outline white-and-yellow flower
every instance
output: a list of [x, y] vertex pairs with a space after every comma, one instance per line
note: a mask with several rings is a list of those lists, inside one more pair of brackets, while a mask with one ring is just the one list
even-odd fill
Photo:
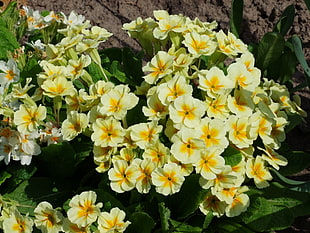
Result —
[[205, 103], [189, 95], [184, 95], [179, 97], [170, 105], [169, 106], [169, 111], [170, 117], [174, 123], [182, 127], [183, 125], [189, 128], [194, 128], [196, 127], [200, 124], [201, 118], [205, 113]]
[[33, 229], [33, 220], [28, 216], [24, 216], [19, 213], [17, 209], [15, 211], [11, 212], [8, 218], [4, 218], [3, 225], [3, 229], [5, 233], [31, 233]]
[[88, 119], [87, 115], [83, 113], [79, 113], [76, 111], [72, 111], [68, 113], [67, 118], [67, 119], [63, 121], [61, 131], [63, 136], [63, 140], [71, 141], [72, 140], [79, 134], [81, 133], [87, 128], [88, 124]]
[[159, 135], [159, 134], [162, 130], [162, 125], [158, 125], [156, 121], [151, 121], [153, 122], [145, 123], [141, 123], [134, 125], [130, 127], [131, 131], [130, 134], [131, 138], [141, 149], [145, 149], [146, 147], [150, 146], [158, 141]]
[[137, 168], [138, 172], [139, 171], [135, 186], [139, 193], [147, 193], [150, 191], [152, 182], [151, 181], [151, 175], [155, 168], [157, 167], [155, 163], [149, 158], [147, 158], [142, 160], [138, 158], [135, 158], [132, 164]]
[[91, 136], [92, 141], [94, 142], [96, 146], [106, 147], [110, 146], [111, 147], [119, 146], [118, 145], [123, 142], [123, 138], [125, 134], [125, 130], [122, 127], [120, 122], [111, 117], [106, 119], [98, 118], [92, 125], [93, 132]]
[[57, 233], [62, 230], [62, 224], [63, 216], [59, 211], [55, 210], [51, 204], [45, 201], [43, 201], [38, 204], [34, 211], [35, 216], [35, 220], [34, 221], [37, 228], [41, 230], [41, 232], [46, 233]]
[[189, 52], [194, 55], [205, 55], [207, 56], [213, 54], [217, 47], [217, 44], [213, 39], [206, 35], [202, 35], [197, 33], [198, 32], [193, 31], [193, 32], [185, 34], [183, 44], [187, 47]]
[[161, 194], [165, 195], [165, 196], [173, 194], [180, 191], [182, 185], [185, 179], [181, 172], [181, 168], [175, 163], [166, 163], [163, 168], [159, 167], [154, 170], [152, 174], [152, 182], [156, 187], [156, 191]]
[[100, 213], [100, 208], [102, 208], [102, 203], [99, 203], [95, 204], [96, 202], [97, 196], [95, 192], [93, 191], [85, 191], [80, 194], [75, 196], [70, 200], [69, 204], [70, 208], [67, 212], [68, 219], [73, 223], [80, 227], [85, 227], [91, 224], [96, 221]]
[[174, 57], [163, 51], [159, 51], [152, 59], [150, 63], [149, 61], [143, 68], [143, 71], [149, 73], [143, 77], [147, 83], [152, 84], [156, 83], [159, 79], [163, 78], [163, 77], [172, 73], [173, 58]]
[[6, 88], [11, 83], [19, 81], [20, 76], [20, 72], [17, 66], [17, 64], [11, 57], [7, 62], [1, 61], [0, 62], [0, 71], [3, 71], [1, 72], [0, 73], [0, 84], [2, 88]]
[[111, 181], [110, 185], [113, 191], [117, 192], [118, 193], [123, 193], [123, 192], [132, 190], [135, 186], [137, 179], [139, 175], [139, 172], [136, 166], [132, 165], [128, 165], [128, 163], [124, 160], [115, 160], [113, 164], [113, 168], [111, 168], [108, 172], [109, 180]]
[[14, 113], [14, 122], [17, 126], [18, 131], [25, 134], [31, 133], [37, 130], [39, 125], [41, 125], [46, 117], [46, 107], [44, 106], [30, 106], [25, 104], [21, 104], [19, 110]]
[[68, 81], [65, 77], [59, 76], [54, 79], [55, 80], [49, 79], [45, 80], [41, 86], [41, 87], [44, 91], [43, 94], [48, 96], [52, 98], [59, 96], [63, 96], [74, 95], [75, 93], [75, 89], [73, 85], [72, 81]]
[[257, 188], [264, 188], [269, 186], [269, 185], [268, 181], [272, 180], [272, 177], [268, 169], [265, 165], [265, 160], [260, 156], [258, 156], [254, 159], [248, 159], [246, 165], [246, 174], [249, 178], [253, 178], [254, 180], [254, 182]]
[[128, 226], [131, 222], [127, 221], [125, 222], [124, 220], [126, 215], [125, 212], [116, 207], [115, 207], [110, 210], [110, 212], [102, 212], [99, 217], [98, 222], [98, 229], [100, 233], [120, 233], [125, 231]]

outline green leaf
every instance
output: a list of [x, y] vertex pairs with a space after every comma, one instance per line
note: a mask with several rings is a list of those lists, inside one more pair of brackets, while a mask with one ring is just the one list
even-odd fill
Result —
[[200, 227], [192, 226], [184, 222], [181, 222], [170, 219], [171, 226], [173, 227], [173, 232], [176, 233], [188, 232], [189, 233], [198, 233], [202, 232], [202, 229]]
[[131, 233], [141, 232], [146, 233], [151, 233], [155, 225], [155, 222], [152, 217], [150, 217], [147, 213], [143, 212], [135, 212], [130, 216], [129, 220], [131, 223], [127, 229], [126, 228], [126, 232]]
[[287, 32], [288, 32], [292, 25], [294, 21], [295, 13], [295, 11], [294, 4], [287, 6], [286, 8], [283, 12], [280, 18], [276, 24], [273, 31], [276, 32], [280, 33], [283, 36], [285, 36]]
[[90, 75], [91, 76], [93, 81], [96, 82], [100, 80], [102, 80], [103, 75], [101, 70], [99, 66], [99, 65], [94, 62], [90, 62], [92, 63], [88, 66], [87, 65], [87, 70]]
[[130, 84], [133, 86], [140, 86], [143, 80], [142, 76], [144, 75], [143, 71], [142, 70], [142, 60], [143, 54], [141, 51], [139, 54], [135, 55], [129, 48], [126, 47], [122, 49], [122, 59], [123, 63], [124, 71], [129, 78], [130, 80]]
[[279, 173], [279, 172], [272, 168], [271, 171], [273, 174], [273, 176], [278, 182], [286, 187], [287, 187], [291, 190], [302, 192], [310, 192], [310, 182], [300, 181], [293, 180], [285, 177]]
[[225, 150], [222, 154], [225, 160], [225, 164], [232, 166], [232, 167], [240, 163], [242, 159], [242, 155], [240, 151], [235, 148], [231, 146], [225, 149]]
[[295, 217], [302, 216], [310, 214], [310, 197], [308, 193], [296, 192], [285, 188], [277, 187], [275, 183], [272, 183], [271, 186], [263, 190], [263, 194], [249, 197], [251, 198], [251, 202], [250, 206], [247, 211], [240, 216], [242, 220], [249, 228], [259, 232], [261, 232], [284, 229], [290, 226], [293, 222]]
[[170, 208], [172, 215], [176, 217], [174, 218], [180, 219], [184, 218], [195, 212], [198, 209], [199, 205], [203, 200], [208, 190], [204, 189], [202, 189], [199, 183], [199, 181], [200, 175], [196, 174], [191, 174], [193, 175], [188, 176], [185, 180], [180, 191], [172, 196], [170, 198], [168, 207]]
[[310, 12], [310, 0], [304, 0], [307, 7]]
[[267, 32], [263, 37], [258, 46], [257, 65], [256, 63], [257, 67], [263, 70], [267, 69], [271, 64], [277, 61], [277, 60], [281, 55], [284, 48], [285, 42], [284, 38], [283, 37], [280, 33], [272, 32]]
[[11, 177], [12, 177], [12, 175], [6, 171], [5, 170], [1, 172], [0, 177], [0, 187], [1, 185], [2, 184], [8, 179]]
[[126, 118], [128, 126], [135, 124], [146, 122], [147, 122], [147, 119], [143, 113], [142, 108], [144, 106], [146, 106], [146, 100], [141, 98], [140, 97], [138, 104], [132, 109], [127, 112]]
[[5, 60], [7, 59], [8, 51], [14, 52], [13, 51], [18, 48], [19, 48], [19, 44], [14, 34], [10, 32], [7, 28], [2, 25], [0, 25], [0, 60]]
[[164, 202], [160, 202], [159, 204], [158, 202], [158, 207], [161, 223], [161, 228], [163, 233], [164, 233], [168, 232], [169, 228], [169, 221], [171, 212], [170, 212], [169, 208], [166, 207]]
[[72, 146], [68, 143], [66, 142], [61, 142], [63, 143], [56, 144], [52, 144], [46, 147], [42, 147], [42, 153], [38, 158], [39, 165], [40, 169], [42, 169], [51, 177], [65, 178], [68, 177], [72, 176], [75, 170], [76, 160], [76, 156], [75, 151]]
[[302, 44], [301, 40], [297, 35], [293, 35], [292, 38], [292, 42], [295, 54], [297, 58], [297, 59], [302, 67], [305, 73], [307, 79], [306, 79], [304, 83], [300, 85], [300, 88], [304, 87], [308, 85], [309, 87], [310, 83], [310, 69], [304, 55], [302, 48]]
[[287, 176], [292, 175], [305, 169], [309, 167], [310, 167], [310, 154], [302, 151], [288, 151], [284, 152], [280, 152], [281, 154], [282, 155], [287, 158], [288, 161], [288, 165], [284, 167], [281, 167], [279, 171], [283, 176]]
[[218, 223], [216, 228], [221, 231], [218, 232], [225, 233], [241, 233], [239, 232], [246, 233], [253, 233], [255, 232], [242, 225], [238, 223], [233, 220], [223, 220]]
[[233, 34], [237, 37], [239, 37], [241, 29], [241, 25], [243, 17], [243, 8], [244, 4], [243, 0], [233, 0], [232, 3], [231, 7], [230, 20], [230, 29]]
[[30, 57], [32, 58], [28, 59], [26, 64], [20, 75], [22, 79], [23, 78], [24, 79], [28, 77], [36, 77], [37, 74], [42, 70], [38, 62], [38, 57]]
[[203, 229], [207, 229], [212, 221], [212, 220], [214, 216], [212, 212], [213, 211], [209, 211], [205, 217], [205, 219], [203, 225]]

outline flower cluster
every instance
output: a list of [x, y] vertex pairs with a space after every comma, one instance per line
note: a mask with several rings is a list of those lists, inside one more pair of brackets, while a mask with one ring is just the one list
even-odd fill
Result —
[[[39, 58], [40, 71], [37, 76], [21, 80], [18, 58], [0, 62], [0, 110], [1, 118], [0, 137], [1, 159], [7, 164], [12, 160], [19, 160], [23, 164], [30, 164], [33, 155], [39, 155], [43, 146], [73, 140], [82, 134], [88, 136], [93, 144], [93, 153], [96, 170], [101, 173], [107, 172], [111, 190], [121, 193], [135, 189], [142, 194], [147, 194], [153, 187], [159, 194], [170, 195], [179, 192], [186, 177], [194, 173], [199, 174], [201, 188], [210, 190], [200, 206], [201, 211], [206, 214], [211, 210], [216, 217], [225, 214], [229, 217], [237, 216], [248, 207], [247, 185], [252, 178], [257, 188], [264, 188], [272, 178], [269, 169], [287, 165], [287, 160], [276, 152], [285, 138], [285, 127], [288, 123], [288, 114], [304, 114], [296, 101], [292, 100], [286, 87], [262, 77], [260, 70], [255, 67], [255, 60], [244, 43], [230, 32], [216, 31], [217, 22], [207, 23], [197, 19], [192, 20], [182, 15], [170, 15], [164, 10], [154, 11], [155, 19], [138, 19], [123, 26], [131, 36], [137, 39], [152, 58], [143, 68], [145, 81], [139, 86], [133, 87], [125, 83], [114, 83], [105, 75], [98, 49], [99, 44], [112, 35], [104, 29], [93, 26], [81, 16], [72, 12], [69, 17], [51, 12], [45, 18], [38, 12], [26, 8], [25, 20], [28, 24], [29, 33], [35, 33], [38, 29], [48, 32], [53, 22], [59, 26], [57, 32], [61, 39], [56, 43], [35, 41], [30, 44]], [[95, 205], [95, 193], [89, 192], [73, 197], [64, 229], [67, 233], [79, 228], [81, 232], [88, 232], [87, 227], [98, 220], [98, 232], [107, 232], [115, 226], [115, 232], [122, 232], [128, 224], [123, 222], [124, 212], [113, 208], [110, 213], [100, 213], [101, 204]], [[36, 226], [42, 230], [52, 226], [59, 229], [62, 216], [44, 201], [36, 209]], [[32, 221], [12, 210], [11, 214], [4, 213], [3, 227], [6, 231], [19, 221], [18, 227], [32, 228]], [[140, 107], [146, 119], [134, 124], [127, 124], [127, 113], [139, 106], [139, 100], [145, 100], [145, 106]], [[230, 164], [223, 154], [230, 149], [238, 150], [239, 155], [237, 164]], [[92, 64], [96, 64], [103, 75], [99, 79], [92, 77], [86, 69]]]
[[96, 233], [119, 232], [124, 232], [130, 223], [129, 221], [124, 221], [125, 217], [125, 212], [116, 207], [112, 208], [109, 212], [101, 212], [102, 203], [96, 203], [97, 195], [94, 191], [85, 191], [80, 194], [73, 197], [69, 203], [69, 208], [66, 212], [67, 217], [64, 216], [60, 208], [55, 208], [47, 201], [40, 202], [34, 209], [32, 217], [27, 214], [25, 215], [21, 214], [18, 208], [18, 203], [14, 203], [4, 200], [0, 195], [0, 208], [1, 212], [0, 217], [0, 229], [4, 229], [4, 233], [29, 233], [33, 231], [34, 226], [42, 232], [45, 233], [56, 233], [60, 232], [71, 233], [79, 233], [77, 232], [89, 233], [96, 228]]

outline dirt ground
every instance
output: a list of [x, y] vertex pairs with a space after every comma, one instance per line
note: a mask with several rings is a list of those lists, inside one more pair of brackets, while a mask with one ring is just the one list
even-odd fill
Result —
[[[203, 21], [217, 21], [220, 29], [228, 30], [229, 26], [229, 17], [231, 6], [231, 0], [72, 0], [68, 1], [56, 0], [28, 0], [28, 5], [37, 10], [52, 10], [68, 14], [73, 10], [89, 19], [93, 25], [98, 25], [105, 28], [115, 35], [104, 44], [105, 47], [119, 47], [128, 46], [135, 50], [139, 50], [140, 48], [137, 42], [129, 37], [122, 29], [122, 25], [140, 17], [144, 18], [153, 16], [153, 10], [163, 9], [167, 10], [170, 14], [183, 14], [193, 19], [197, 17]], [[310, 61], [310, 12], [307, 8], [303, 0], [270, 0], [266, 1], [256, 0], [244, 0], [244, 11], [241, 38], [246, 43], [259, 41], [265, 33], [271, 31], [284, 10], [289, 5], [294, 4], [296, 13], [294, 24], [292, 28], [289, 32], [289, 35], [298, 34], [302, 40], [304, 49], [308, 62]], [[289, 141], [293, 149], [299, 150], [310, 151], [310, 118], [308, 117], [307, 122], [294, 130], [288, 135]], [[310, 219], [301, 218], [296, 220], [293, 226], [289, 229], [281, 232], [310, 232]], [[308, 88], [299, 92], [302, 98], [302, 108], [307, 111], [310, 117], [310, 93]], [[306, 175], [309, 179], [309, 169], [300, 175]], [[301, 74], [296, 77], [304, 78]]]

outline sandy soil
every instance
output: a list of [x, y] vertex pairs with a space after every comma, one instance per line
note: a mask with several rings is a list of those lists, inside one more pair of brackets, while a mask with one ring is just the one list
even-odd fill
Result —
[[[137, 42], [129, 37], [122, 29], [122, 25], [140, 17], [144, 18], [153, 16], [153, 10], [163, 9], [167, 10], [170, 14], [182, 14], [192, 18], [197, 17], [203, 21], [211, 21], [215, 20], [219, 23], [219, 27], [225, 31], [229, 29], [229, 17], [231, 6], [231, 0], [72, 0], [68, 1], [56, 0], [27, 0], [29, 6], [37, 10], [53, 10], [57, 12], [63, 11], [67, 15], [73, 10], [89, 19], [93, 25], [98, 25], [105, 28], [115, 35], [103, 45], [109, 47], [117, 47], [128, 46], [135, 50], [139, 50], [140, 48]], [[310, 14], [303, 0], [270, 0], [266, 1], [256, 0], [244, 0], [244, 17], [242, 28], [241, 39], [246, 43], [259, 41], [265, 33], [271, 31], [285, 8], [291, 4], [295, 5], [296, 14], [293, 26], [289, 32], [289, 35], [298, 34], [302, 40], [305, 53], [308, 61], [310, 61]], [[289, 141], [293, 149], [299, 150], [310, 151], [310, 118], [308, 117], [307, 122], [294, 130], [288, 135]], [[296, 220], [293, 226], [289, 229], [281, 232], [310, 232], [310, 219], [301, 218]], [[309, 88], [299, 92], [302, 98], [302, 108], [307, 111], [310, 117], [310, 95]], [[303, 173], [309, 173], [309, 169]], [[298, 77], [303, 79], [303, 75]]]

